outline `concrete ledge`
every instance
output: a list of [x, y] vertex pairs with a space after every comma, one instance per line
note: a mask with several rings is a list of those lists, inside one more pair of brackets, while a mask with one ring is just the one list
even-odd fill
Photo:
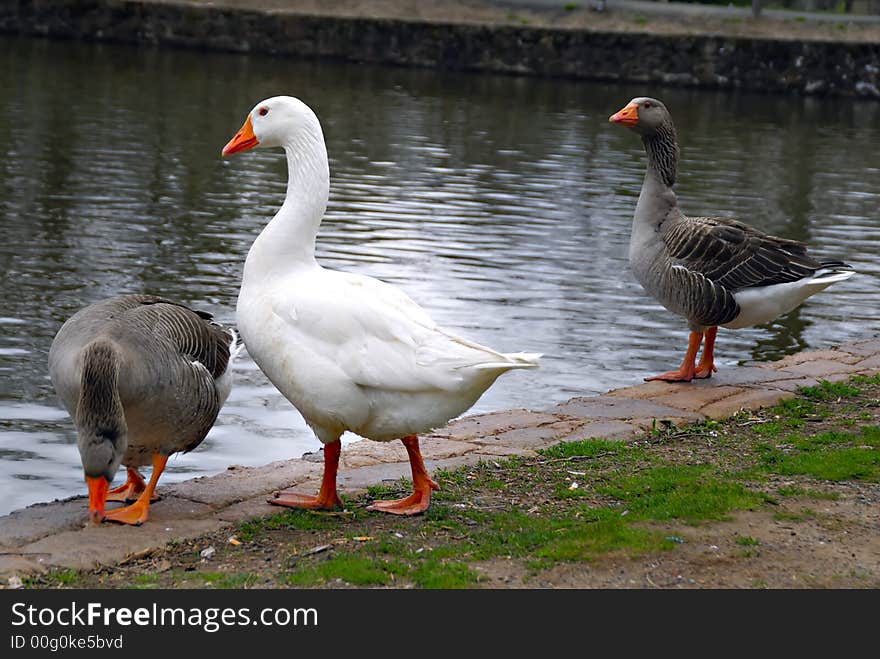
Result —
[[[742, 409], [753, 410], [793, 396], [798, 386], [811, 386], [821, 379], [841, 379], [856, 374], [880, 374], [880, 337], [843, 345], [835, 349], [800, 353], [763, 366], [726, 369], [710, 380], [674, 384], [654, 382], [618, 389], [601, 396], [579, 397], [544, 411], [514, 410], [465, 417], [422, 439], [427, 468], [434, 470], [493, 460], [506, 455], [534, 455], [536, 450], [561, 442], [595, 437], [626, 442], [664, 419], [677, 424], [728, 417]], [[159, 488], [162, 499], [150, 507], [150, 519], [143, 527], [97, 526], [88, 522], [86, 496], [36, 505], [0, 518], [0, 575], [26, 574], [51, 568], [88, 568], [114, 564], [155, 551], [173, 540], [189, 539], [248, 519], [280, 511], [265, 502], [273, 491], [293, 485], [307, 492], [317, 489], [323, 465], [312, 453], [305, 458], [276, 462], [257, 468], [231, 467], [224, 473]], [[369, 486], [410, 476], [406, 452], [398, 442], [378, 443], [365, 440], [346, 447], [339, 476], [339, 491], [349, 495], [362, 493]]]
[[193, 0], [21, 0], [0, 3], [0, 33], [247, 52], [471, 71], [479, 71], [697, 87], [781, 91], [880, 98], [880, 45], [869, 41], [806, 40], [710, 34], [666, 34], [643, 31], [604, 31], [595, 29], [430, 21], [417, 19], [332, 15], [313, 15], [273, 9], [261, 2], [204, 4]]

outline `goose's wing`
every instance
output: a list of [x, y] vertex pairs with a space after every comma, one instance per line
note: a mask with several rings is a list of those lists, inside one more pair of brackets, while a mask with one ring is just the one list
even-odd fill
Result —
[[670, 297], [674, 297], [679, 307], [686, 310], [689, 318], [704, 326], [722, 325], [730, 322], [740, 314], [740, 308], [733, 294], [744, 289], [796, 281], [811, 275], [820, 267], [819, 263], [807, 255], [806, 248], [802, 243], [767, 235], [736, 220], [720, 218], [682, 216], [674, 221], [665, 223], [661, 229], [669, 265], [664, 281]]
[[400, 289], [375, 279], [348, 273], [325, 271], [320, 285], [303, 287], [282, 302], [283, 308], [276, 307], [274, 312], [285, 320], [292, 341], [301, 342], [328, 357], [354, 384], [378, 389], [405, 392], [427, 391], [437, 389], [452, 390], [462, 385], [480, 369], [494, 363], [510, 363], [510, 369], [517, 366], [510, 357], [460, 338], [437, 326], [427, 313]]
[[694, 217], [673, 223], [663, 232], [663, 239], [673, 263], [705, 277], [712, 282], [733, 292], [746, 288], [772, 285], [796, 281], [813, 274], [821, 265], [808, 255], [806, 246], [799, 242], [765, 234], [739, 221], [724, 218]]
[[217, 324], [211, 321], [211, 314], [191, 309], [185, 305], [156, 296], [140, 296], [140, 304], [128, 311], [126, 322], [136, 324], [141, 331], [149, 333], [167, 345], [182, 357], [201, 366], [216, 380], [225, 373], [229, 365], [230, 357], [235, 351], [233, 345], [234, 335]]

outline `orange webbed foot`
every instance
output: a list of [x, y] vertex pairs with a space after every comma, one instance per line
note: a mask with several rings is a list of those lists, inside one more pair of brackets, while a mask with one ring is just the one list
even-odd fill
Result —
[[136, 502], [130, 505], [110, 511], [105, 513], [104, 521], [113, 522], [137, 526], [141, 525], [148, 520], [148, 516], [149, 502], [139, 498]]
[[415, 488], [413, 494], [406, 498], [395, 500], [377, 500], [367, 507], [367, 510], [407, 516], [420, 514], [426, 511], [430, 505], [432, 490], [439, 491], [440, 489], [439, 485], [431, 479], [427, 479], [424, 486]]
[[126, 481], [120, 486], [110, 489], [107, 493], [106, 501], [112, 501], [124, 502], [136, 500], [146, 487], [145, 483], [137, 470], [128, 467]]
[[678, 382], [688, 382], [695, 378], [695, 370], [691, 369], [686, 370], [679, 369], [671, 371], [658, 375], [644, 378], [645, 381], [655, 381]]
[[711, 362], [710, 364], [702, 364], [698, 365], [695, 371], [694, 376], [695, 379], [706, 379], [711, 377], [714, 372], [717, 372], [718, 369]]
[[274, 505], [298, 509], [313, 509], [330, 510], [344, 507], [335, 490], [330, 496], [317, 496], [298, 493], [292, 490], [284, 490], [279, 492], [275, 493], [274, 497], [267, 499], [267, 502]]

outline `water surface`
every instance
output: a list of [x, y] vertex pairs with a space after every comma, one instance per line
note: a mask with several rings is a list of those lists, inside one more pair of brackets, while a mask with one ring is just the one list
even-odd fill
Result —
[[[33, 502], [85, 492], [73, 427], [51, 388], [45, 363], [52, 338], [64, 320], [87, 303], [119, 293], [143, 292], [170, 296], [232, 323], [243, 259], [252, 241], [283, 200], [287, 173], [281, 152], [255, 151], [224, 160], [218, 154], [257, 100], [280, 93], [298, 95], [315, 109], [324, 126], [331, 161], [332, 197], [316, 250], [325, 265], [379, 277], [404, 289], [441, 323], [462, 334], [501, 350], [545, 352], [541, 370], [506, 374], [473, 409], [544, 408], [568, 398], [630, 384], [678, 364], [687, 341], [686, 325], [644, 295], [628, 270], [626, 255], [631, 218], [644, 172], [644, 154], [637, 136], [606, 121], [633, 96], [649, 93], [663, 98], [674, 113], [683, 149], [678, 197], [686, 213], [734, 216], [784, 237], [808, 241], [819, 258], [848, 260], [860, 272], [767, 327], [720, 333], [717, 358], [722, 368], [869, 336], [878, 328], [880, 169], [880, 104], [862, 101], [657, 89], [568, 81], [462, 74], [171, 50], [0, 39], [0, 282], [0, 514]], [[295, 410], [272, 387], [248, 358], [236, 364], [236, 387], [207, 440], [193, 453], [172, 458], [163, 482], [300, 455], [320, 446]]]

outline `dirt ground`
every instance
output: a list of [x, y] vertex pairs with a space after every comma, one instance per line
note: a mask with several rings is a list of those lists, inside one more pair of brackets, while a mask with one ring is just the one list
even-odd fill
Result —
[[[398, 481], [346, 502], [343, 512], [290, 511], [250, 522], [114, 566], [89, 572], [56, 572], [32, 579], [29, 587], [168, 588], [243, 587], [544, 588], [880, 588], [880, 377], [855, 386], [831, 385], [760, 413], [743, 413], [726, 422], [657, 430], [629, 443], [586, 441], [583, 446], [562, 444], [538, 456], [477, 465], [434, 475], [442, 487], [425, 516], [402, 518], [364, 511], [370, 499], [406, 495], [409, 484]], [[632, 522], [619, 523], [630, 511]], [[813, 460], [802, 470], [800, 459]], [[668, 473], [668, 483], [655, 477]]]

